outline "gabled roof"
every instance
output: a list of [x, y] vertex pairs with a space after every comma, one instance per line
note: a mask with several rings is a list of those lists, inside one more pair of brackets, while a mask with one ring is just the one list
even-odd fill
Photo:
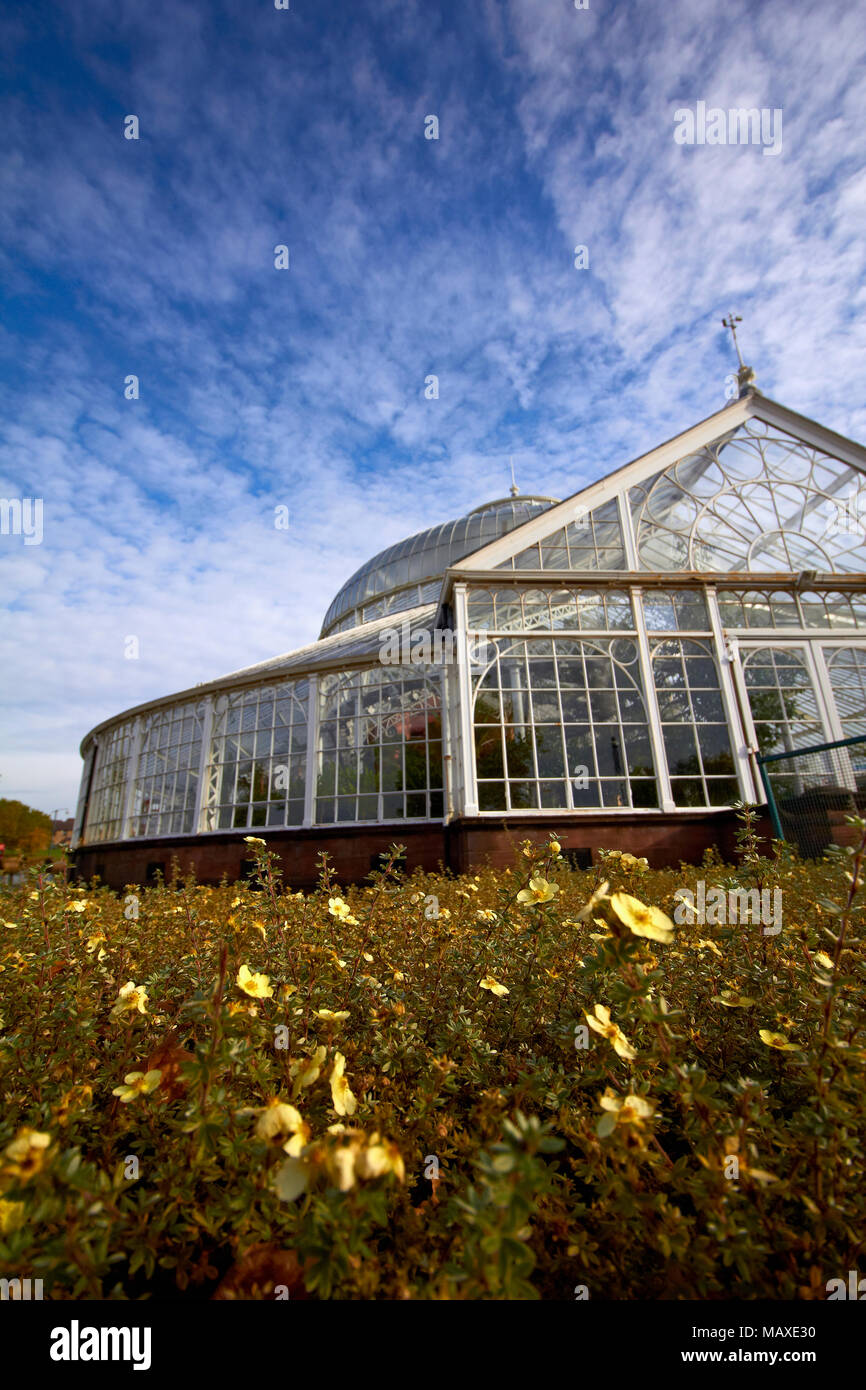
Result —
[[576, 512], [590, 511], [615, 498], [626, 489], [640, 483], [737, 429], [751, 419], [757, 419], [833, 456], [849, 466], [866, 473], [866, 448], [771, 400], [753, 388], [698, 424], [586, 486], [503, 537], [477, 550], [449, 568], [440, 597], [440, 604], [446, 600], [454, 582], [459, 581], [461, 573], [494, 570], [533, 543], [555, 533], [574, 521]]

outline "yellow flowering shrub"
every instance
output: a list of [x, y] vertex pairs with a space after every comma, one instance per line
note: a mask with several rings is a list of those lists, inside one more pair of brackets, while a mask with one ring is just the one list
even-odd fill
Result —
[[[623, 851], [604, 853], [596, 870], [573, 870], [559, 852], [563, 837], [524, 842], [510, 871], [480, 868], [467, 878], [402, 872], [399, 846], [363, 886], [337, 883], [324, 858], [319, 888], [304, 894], [283, 883], [263, 840], [250, 838], [259, 880], [204, 888], [188, 878], [136, 889], [137, 916], [127, 919], [124, 898], [93, 882], [78, 896], [60, 874], [0, 888], [0, 1274], [25, 1277], [37, 1269], [50, 1299], [275, 1296], [262, 1270], [290, 1270], [292, 1298], [569, 1299], [579, 1284], [594, 1298], [805, 1298], [819, 1296], [828, 1280], [857, 1267], [866, 1201], [863, 1193], [866, 982], [860, 847], [804, 863], [781, 845], [770, 860], [755, 854], [746, 823], [740, 862], [657, 870]], [[782, 892], [781, 927], [706, 921], [680, 907], [701, 881], [733, 891]]]

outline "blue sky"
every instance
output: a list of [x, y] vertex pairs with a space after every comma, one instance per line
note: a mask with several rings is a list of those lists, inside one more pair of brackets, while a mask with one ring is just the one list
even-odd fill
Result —
[[[314, 640], [333, 593], [374, 550], [506, 492], [511, 454], [522, 490], [565, 496], [721, 407], [733, 352], [718, 320], [732, 307], [743, 315], [742, 344], [766, 394], [854, 438], [866, 440], [863, 226], [866, 222], [866, 19], [857, 0], [810, 5], [674, 0], [664, 5], [563, 0], [364, 0], [293, 0], [287, 12], [261, 0], [229, 4], [163, 0], [36, 4], [17, 2], [0, 21], [3, 141], [0, 150], [0, 497], [44, 498], [43, 543], [0, 534], [0, 792], [50, 811], [75, 805], [82, 734], [118, 711]], [[783, 110], [782, 154], [767, 158], [756, 146], [680, 146], [673, 141], [675, 109], [697, 103]], [[275, 245], [290, 247], [290, 270], [274, 269]], [[124, 140], [124, 117], [139, 117], [140, 140]], [[574, 269], [574, 245], [589, 247], [589, 270]], [[123, 398], [127, 375], [140, 377], [140, 399]], [[439, 376], [439, 400], [424, 399], [425, 377]], [[439, 140], [423, 138], [429, 114], [439, 117]], [[273, 527], [277, 505], [289, 507], [289, 529]], [[128, 635], [139, 638], [138, 660], [123, 656]]]

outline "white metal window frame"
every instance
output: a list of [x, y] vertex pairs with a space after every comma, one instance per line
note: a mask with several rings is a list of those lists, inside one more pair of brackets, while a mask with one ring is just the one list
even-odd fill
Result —
[[[526, 690], [528, 717], [521, 724], [531, 732], [533, 771], [524, 777], [516, 777], [508, 774], [508, 756], [505, 732], [506, 722], [501, 716], [498, 724], [483, 726], [499, 731], [503, 761], [503, 777], [488, 780], [505, 783], [506, 807], [495, 810], [479, 810], [480, 815], [492, 816], [533, 814], [557, 814], [561, 811], [593, 815], [596, 811], [648, 809], [658, 812], [658, 807], [641, 808], [600, 805], [596, 807], [574, 806], [573, 801], [573, 783], [574, 769], [567, 770], [561, 777], [547, 777], [539, 772], [537, 729], [556, 726], [536, 723], [534, 695], [538, 695], [538, 687], [531, 686]], [[624, 668], [625, 664], [613, 655], [609, 649], [617, 641], [632, 642], [635, 647], [639, 674], [641, 669], [641, 653], [637, 631], [605, 630], [594, 633], [551, 632], [539, 629], [495, 638], [506, 646], [506, 651], [494, 650], [494, 656], [482, 673], [470, 671], [470, 685], [475, 689], [472, 698], [472, 762], [475, 767], [475, 704], [483, 689], [481, 681], [485, 672], [509, 656], [507, 645], [516, 641], [525, 645], [528, 651], [535, 645], [560, 641], [574, 641], [581, 646], [599, 646], [598, 656], [605, 656], [612, 665]], [[561, 807], [515, 807], [511, 805], [511, 781], [526, 781], [538, 784], [544, 781], [565, 781], [567, 804]], [[647, 715], [646, 721], [634, 726], [645, 729], [655, 756], [645, 690], [635, 682], [634, 690], [642, 699]], [[598, 775], [592, 779], [599, 783], [633, 781], [626, 762], [621, 776]], [[624, 758], [628, 731], [633, 725], [621, 721], [618, 713], [615, 723], [619, 730]], [[590, 709], [587, 718], [595, 742], [595, 722]], [[653, 777], [637, 779], [655, 782], [658, 791], [658, 779], [654, 766]], [[555, 691], [561, 702], [562, 692], [558, 675]], [[563, 738], [563, 760], [567, 768], [567, 754]], [[558, 726], [563, 731], [567, 725], [564, 720]], [[503, 687], [499, 682], [496, 690], [501, 694]], [[609, 689], [617, 691], [620, 687], [615, 684]]]
[[[723, 706], [730, 733], [739, 790], [743, 800], [753, 802], [759, 799], [749, 753], [749, 737], [741, 719], [734, 680], [730, 668], [731, 659], [721, 624], [714, 585], [698, 581], [692, 586], [704, 596], [709, 616], [709, 628], [647, 630], [643, 602], [646, 586], [631, 584], [622, 587], [631, 598], [634, 626], [630, 628], [580, 629], [468, 628], [468, 590], [487, 587], [475, 576], [470, 583], [457, 582], [453, 589], [459, 641], [457, 646], [460, 669], [461, 759], [465, 786], [472, 791], [464, 799], [462, 814], [497, 819], [504, 815], [549, 816], [558, 811], [583, 818], [602, 813], [657, 816], [670, 813], [699, 814], [727, 809], [723, 807], [679, 807], [674, 799], [652, 665], [651, 645], [665, 640], [702, 641], [711, 647], [715, 660]], [[474, 751], [474, 703], [469, 655], [469, 642], [482, 633], [492, 639], [589, 641], [619, 638], [636, 640], [659, 800], [659, 807], [539, 808], [480, 811]], [[627, 500], [619, 498], [629, 566], [634, 561], [634, 539], [629, 527]], [[541, 576], [536, 587], [542, 589], [549, 586]], [[580, 587], [593, 588], [590, 580]], [[505, 587], [500, 580], [495, 587]]]
[[[311, 760], [308, 753], [307, 772], [307, 794], [311, 808], [311, 828], [330, 830], [354, 826], [367, 828], [389, 825], [441, 824], [446, 820], [447, 812], [445, 748], [446, 742], [444, 725], [446, 717], [444, 685], [441, 672], [436, 667], [418, 666], [418, 676], [429, 685], [435, 685], [439, 676], [438, 691], [443, 727], [439, 738], [442, 758], [442, 788], [429, 786], [430, 770], [429, 738], [424, 739], [428, 785], [417, 792], [426, 796], [428, 809], [432, 795], [441, 793], [443, 800], [443, 816], [396, 817], [385, 818], [382, 812], [384, 795], [388, 795], [380, 784], [376, 794], [379, 813], [376, 818], [362, 819], [318, 821], [315, 817], [317, 799], [337, 801], [340, 794], [336, 791], [318, 798], [316, 791], [322, 750], [318, 746], [318, 737], [321, 718], [321, 704], [316, 690], [315, 732], [317, 737]], [[327, 674], [352, 675], [370, 669], [369, 667], [360, 667], [353, 670], [334, 672]], [[404, 798], [413, 794], [404, 787], [402, 793]], [[349, 793], [358, 801], [361, 793]], [[308, 712], [308, 746], [310, 720]], [[380, 750], [384, 745], [380, 743], [375, 746]], [[310, 773], [311, 763], [313, 767], [312, 779]]]
[[795, 651], [802, 654], [811, 681], [816, 703], [816, 710], [824, 732], [823, 741], [830, 742], [844, 738], [836, 707], [829, 676], [821, 648], [826, 646], [842, 648], [861, 645], [866, 650], [866, 643], [853, 643], [849, 640], [828, 641], [823, 637], [812, 636], [811, 640], [803, 637], [788, 637], [772, 640], [756, 640], [751, 632], [747, 640], [738, 635], [736, 641], [737, 651], [744, 676], [748, 654], [753, 651], [770, 649]]
[[[753, 641], [751, 632], [748, 641], [738, 640], [737, 647], [748, 654], [749, 650], [765, 650], [769, 647], [793, 650], [803, 653], [814, 691], [817, 711], [824, 729], [824, 738], [818, 742], [834, 742], [843, 740], [846, 736], [838, 713], [825, 651], [856, 649], [866, 651], [866, 640], [852, 641], [841, 636], [829, 638], [813, 631], [809, 637], [794, 638], [772, 641]], [[835, 756], [840, 760], [842, 773], [853, 788], [857, 784], [847, 748], [836, 749]], [[740, 670], [750, 722], [751, 716], [743, 665]], [[757, 752], [757, 737], [752, 723], [751, 737]]]

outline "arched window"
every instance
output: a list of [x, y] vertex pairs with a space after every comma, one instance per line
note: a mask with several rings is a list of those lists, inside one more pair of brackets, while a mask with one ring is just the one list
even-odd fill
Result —
[[739, 796], [729, 729], [722, 700], [716, 663], [709, 644], [692, 640], [668, 640], [657, 644], [652, 651], [653, 672], [668, 767], [674, 800], [678, 806], [716, 806], [733, 804]]
[[794, 647], [763, 647], [744, 653], [743, 671], [760, 753], [767, 754], [788, 751], [824, 741], [825, 732], [804, 651]]
[[866, 735], [866, 651], [861, 648], [841, 648], [833, 650], [824, 649], [837, 712], [844, 736]]
[[544, 639], [521, 641], [501, 640], [488, 643], [492, 656], [474, 676], [475, 761], [480, 811], [658, 806], [658, 798], [636, 640], [624, 638], [594, 640]]

